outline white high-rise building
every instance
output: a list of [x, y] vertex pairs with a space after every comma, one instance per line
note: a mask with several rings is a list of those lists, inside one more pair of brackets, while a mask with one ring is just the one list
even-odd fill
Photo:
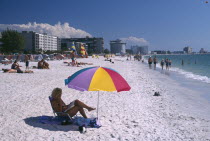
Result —
[[192, 48], [190, 47], [184, 47], [183, 51], [188, 54], [191, 54], [192, 52]]
[[23, 31], [22, 34], [23, 38], [24, 36], [25, 44], [25, 50], [30, 51], [55, 51], [60, 49], [60, 43], [59, 38], [54, 36], [50, 36], [46, 34], [42, 34], [31, 31], [27, 32], [29, 31]]
[[117, 39], [118, 40], [110, 41], [110, 45], [111, 53], [117, 54], [115, 53], [120, 54], [125, 54], [126, 52], [125, 47], [126, 49], [126, 43], [123, 43], [121, 40]]
[[142, 55], [148, 54], [148, 46], [141, 46], [135, 45], [137, 46], [131, 46], [131, 50], [133, 51], [133, 54], [144, 54]]

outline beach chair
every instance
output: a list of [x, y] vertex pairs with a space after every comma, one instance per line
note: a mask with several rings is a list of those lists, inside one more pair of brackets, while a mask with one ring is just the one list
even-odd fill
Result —
[[64, 112], [57, 112], [53, 109], [52, 102], [53, 98], [50, 96], [49, 95], [49, 99], [53, 112], [55, 117], [59, 117], [59, 115], [63, 115], [69, 118], [71, 122], [73, 119], [68, 113]]

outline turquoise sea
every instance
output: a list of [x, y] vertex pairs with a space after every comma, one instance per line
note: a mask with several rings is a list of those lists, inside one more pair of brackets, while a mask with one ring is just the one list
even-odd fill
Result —
[[[158, 63], [161, 63], [159, 62], [163, 59], [169, 58], [172, 62], [172, 66], [169, 71], [173, 71], [183, 75], [184, 77], [193, 79], [207, 83], [209, 83], [210, 85], [210, 54], [194, 54], [192, 55], [153, 55], [152, 54], [152, 58], [154, 58], [154, 56], [158, 59]], [[149, 56], [144, 56], [145, 60], [147, 60]], [[159, 64], [157, 66], [158, 67], [160, 67]], [[183, 66], [182, 63], [182, 59], [183, 61]]]
[[[210, 111], [209, 113], [210, 102], [210, 54], [195, 54], [193, 55], [156, 55], [157, 60], [158, 58], [158, 63], [156, 69], [155, 69], [153, 64], [151, 69], [150, 70], [157, 76], [155, 77], [159, 79], [165, 84], [168, 89], [169, 90], [173, 90], [177, 92], [174, 98], [177, 104], [182, 106], [178, 107], [181, 108], [187, 113], [189, 113], [202, 118], [210, 119]], [[161, 60], [167, 58], [171, 60], [172, 60], [172, 65], [170, 69], [166, 71], [165, 65], [163, 71], [160, 65]], [[149, 57], [150, 56], [144, 56], [146, 68], [145, 69], [149, 68], [147, 61]], [[155, 54], [150, 57], [155, 58]], [[182, 66], [182, 59], [184, 63]]]

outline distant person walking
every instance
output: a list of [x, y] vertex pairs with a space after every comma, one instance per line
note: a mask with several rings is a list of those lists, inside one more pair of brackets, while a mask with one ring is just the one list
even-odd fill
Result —
[[149, 68], [151, 69], [152, 67], [152, 63], [153, 61], [151, 55], [148, 59]]
[[161, 60], [161, 66], [163, 71], [164, 63], [164, 59]]
[[184, 60], [183, 59], [181, 63], [183, 67], [184, 64]]
[[29, 70], [29, 59], [28, 55], [25, 55], [25, 60], [26, 70]]
[[156, 55], [153, 60], [154, 65], [154, 69], [156, 69], [157, 60]]
[[166, 58], [165, 62], [166, 66], [166, 70], [169, 70], [169, 60]]
[[171, 68], [172, 61], [170, 59], [168, 60], [169, 62], [169, 68]]

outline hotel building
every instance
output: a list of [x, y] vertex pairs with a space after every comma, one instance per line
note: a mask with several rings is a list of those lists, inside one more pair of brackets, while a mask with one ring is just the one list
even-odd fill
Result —
[[124, 43], [120, 40], [119, 39], [111, 41], [110, 42], [110, 49], [111, 53], [117, 54], [121, 54], [121, 55], [126, 53], [126, 48], [125, 50], [126, 46], [126, 43]]
[[25, 50], [28, 51], [55, 51], [60, 50], [61, 46], [61, 43], [59, 38], [54, 36], [50, 36], [45, 33], [46, 34], [42, 34], [31, 31], [24, 31], [21, 33], [24, 38], [25, 44]]
[[81, 44], [84, 44], [87, 52], [90, 53], [103, 53], [104, 47], [104, 42], [103, 38], [87, 37], [85, 38], [62, 38], [61, 41], [61, 46], [64, 48], [68, 48], [70, 49], [72, 45], [72, 43], [74, 43], [77, 50], [79, 50], [81, 46]]

